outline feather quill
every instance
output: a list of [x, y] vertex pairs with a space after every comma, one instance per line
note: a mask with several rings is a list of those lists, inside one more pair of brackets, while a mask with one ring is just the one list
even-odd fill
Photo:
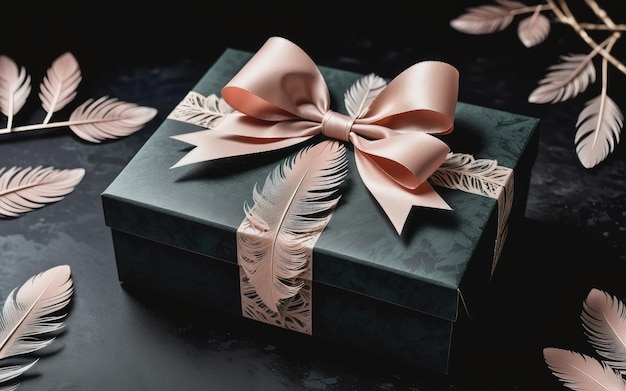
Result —
[[18, 67], [16, 63], [10, 58], [4, 55], [0, 55], [0, 111], [7, 116], [7, 125], [3, 132], [10, 132], [13, 125], [13, 119], [15, 114], [22, 108], [31, 92], [31, 77], [26, 72], [25, 67]]
[[77, 61], [71, 53], [67, 52], [56, 59], [48, 70], [40, 86], [39, 96], [42, 106], [47, 113], [43, 123], [48, 123], [53, 113], [59, 111], [75, 98], [77, 88], [82, 79], [80, 69]]
[[542, 7], [537, 5], [534, 14], [521, 20], [518, 26], [518, 36], [521, 42], [527, 47], [532, 47], [537, 45], [544, 41], [549, 34], [551, 26], [548, 18], [540, 13]]
[[273, 312], [277, 312], [281, 302], [296, 295], [303, 284], [296, 279], [305, 271], [310, 255], [307, 249], [311, 249], [330, 219], [340, 197], [337, 192], [347, 173], [347, 161], [345, 148], [342, 143], [331, 140], [325, 140], [317, 144], [306, 146], [298, 153], [277, 166], [268, 176], [261, 190], [256, 187], [253, 192], [253, 206], [244, 205], [246, 216], [237, 232], [238, 254], [239, 263], [262, 302]]
[[624, 119], [623, 114], [619, 108], [609, 96], [605, 94], [601, 94], [587, 102], [586, 106], [579, 115], [576, 125], [577, 129], [574, 140], [578, 157], [582, 165], [586, 168], [592, 168], [604, 160], [614, 149], [620, 140], [620, 134]]
[[603, 291], [596, 289], [592, 289], [583, 304], [583, 309], [581, 316], [587, 337], [600, 356], [602, 356], [611, 367], [619, 372], [623, 375], [626, 375], [626, 308], [623, 302]]
[[567, 350], [556, 348], [545, 348], [543, 351], [545, 361], [553, 374], [569, 388], [576, 391], [626, 391], [626, 383], [621, 375], [604, 362], [583, 354]]
[[95, 100], [89, 99], [73, 111], [68, 124], [70, 128], [78, 137], [90, 142], [99, 143], [105, 140], [118, 138], [130, 135], [138, 130], [155, 117], [157, 113], [156, 109], [118, 100], [118, 99], [105, 96]]
[[11, 218], [44, 206], [50, 203], [59, 201], [72, 192], [85, 175], [85, 170], [81, 168], [60, 170], [55, 168], [38, 166], [34, 168], [29, 167], [25, 168], [13, 167], [5, 171], [5, 168], [0, 169], [0, 218]]
[[596, 73], [591, 56], [582, 54], [573, 54], [566, 56], [560, 56], [562, 62], [549, 67], [546, 76], [539, 82], [539, 86], [529, 95], [528, 101], [531, 103], [558, 103], [575, 97], [586, 90], [588, 86], [596, 80]]

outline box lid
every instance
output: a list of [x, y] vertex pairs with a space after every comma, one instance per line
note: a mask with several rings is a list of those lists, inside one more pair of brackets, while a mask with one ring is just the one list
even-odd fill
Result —
[[[472, 292], [488, 284], [495, 233], [497, 207], [495, 199], [455, 190], [435, 188], [454, 210], [450, 211], [413, 208], [405, 235], [400, 238], [359, 178], [353, 156], [348, 150], [349, 170], [341, 201], [332, 219], [315, 245], [312, 269], [315, 282], [339, 287], [454, 321], [464, 300], [471, 301]], [[262, 183], [273, 168], [299, 148], [172, 168], [190, 149], [188, 145], [170, 137], [199, 130], [198, 126], [167, 118], [102, 194], [106, 224], [113, 228], [166, 244], [236, 264], [236, 231], [244, 217], [244, 202], [252, 203], [252, 188]], [[468, 153], [477, 158], [496, 159], [499, 165], [514, 169], [516, 183], [515, 198], [522, 198], [536, 151], [538, 119], [458, 102], [455, 120], [455, 130], [442, 138], [454, 152]], [[220, 94], [220, 90], [251, 57], [252, 53], [228, 48], [192, 90], [202, 95]], [[344, 113], [343, 93], [362, 75], [326, 67], [319, 67], [329, 87], [334, 110]], [[470, 269], [476, 269], [475, 276], [467, 277]]]

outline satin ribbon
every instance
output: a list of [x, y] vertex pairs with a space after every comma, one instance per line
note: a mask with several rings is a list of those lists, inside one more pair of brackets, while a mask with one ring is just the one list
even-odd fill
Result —
[[330, 95], [326, 82], [316, 65], [304, 51], [288, 40], [280, 37], [271, 37], [228, 83], [221, 91], [223, 99], [237, 111], [220, 119], [216, 127], [207, 131], [194, 132], [172, 137], [197, 146], [173, 167], [197, 162], [274, 150], [298, 144], [320, 134], [353, 144], [358, 172], [365, 185], [386, 213], [397, 232], [401, 233], [413, 205], [443, 209], [452, 209], [426, 181], [446, 158], [450, 150], [446, 144], [434, 135], [444, 135], [452, 131], [458, 93], [458, 71], [447, 63], [436, 61], [420, 62], [408, 68], [391, 81], [375, 98], [362, 116], [355, 118], [330, 110]]

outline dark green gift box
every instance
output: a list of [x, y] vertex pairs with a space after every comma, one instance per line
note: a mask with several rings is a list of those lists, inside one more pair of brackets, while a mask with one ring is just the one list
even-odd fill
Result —
[[[341, 201], [331, 221], [315, 245], [313, 256], [313, 294], [312, 336], [447, 374], [458, 348], [462, 348], [463, 330], [481, 303], [491, 280], [498, 211], [496, 199], [457, 190], [434, 186], [453, 211], [413, 208], [405, 234], [399, 236], [361, 182], [349, 149], [349, 171]], [[126, 286], [151, 294], [162, 295], [200, 305], [210, 314], [217, 312], [241, 316], [240, 282], [236, 250], [236, 231], [244, 217], [244, 202], [251, 202], [253, 187], [262, 183], [273, 168], [296, 150], [292, 149], [241, 158], [233, 158], [172, 168], [189, 150], [190, 146], [170, 137], [200, 130], [198, 126], [168, 117], [101, 196], [106, 223], [111, 229], [120, 281]], [[524, 214], [531, 169], [535, 158], [538, 139], [538, 119], [476, 106], [460, 102], [457, 106], [454, 131], [442, 138], [454, 152], [473, 155], [477, 159], [491, 159], [514, 170], [514, 203], [510, 214], [508, 242], [515, 240], [515, 226]], [[250, 58], [252, 53], [228, 49], [192, 90], [204, 96], [219, 95], [221, 89]], [[343, 94], [362, 75], [320, 66], [331, 93], [334, 110], [345, 113]]]

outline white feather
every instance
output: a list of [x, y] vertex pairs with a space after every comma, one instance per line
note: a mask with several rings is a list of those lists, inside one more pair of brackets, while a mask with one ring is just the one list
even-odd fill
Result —
[[18, 67], [16, 63], [10, 58], [4, 55], [0, 55], [0, 111], [8, 117], [6, 131], [8, 131], [12, 128], [14, 115], [23, 107], [31, 91], [31, 77], [26, 72], [25, 67]]
[[562, 61], [549, 67], [546, 76], [539, 82], [539, 86], [529, 95], [528, 101], [531, 103], [543, 104], [544, 103], [558, 103], [575, 97], [586, 90], [588, 86], [596, 80], [596, 75], [591, 56], [582, 54], [574, 54], [560, 57]]
[[355, 82], [346, 92], [344, 95], [344, 99], [347, 113], [353, 118], [361, 118], [365, 113], [371, 103], [387, 85], [386, 80], [372, 73], [362, 77]]
[[303, 285], [298, 279], [305, 270], [310, 257], [310, 250], [330, 219], [339, 197], [336, 193], [347, 172], [347, 161], [343, 144], [333, 140], [325, 140], [317, 144], [305, 147], [297, 154], [277, 166], [267, 178], [261, 191], [255, 188], [253, 194], [254, 206], [244, 205], [246, 216], [237, 233], [238, 261], [262, 302], [273, 312], [277, 312], [281, 302], [296, 295]]
[[[19, 376], [28, 370], [37, 363], [39, 359], [35, 359], [35, 360], [27, 364], [21, 365], [13, 365], [0, 368], [0, 383], [3, 383], [13, 379]], [[0, 391], [4, 389], [5, 388], [0, 388]]]
[[605, 358], [609, 365], [626, 376], [626, 308], [623, 302], [603, 291], [596, 289], [592, 289], [583, 304], [583, 310], [581, 316], [587, 337], [592, 345], [601, 356]]
[[32, 277], [19, 288], [15, 288], [4, 303], [0, 320], [0, 359], [34, 352], [47, 346], [56, 338], [43, 335], [63, 328], [63, 316], [56, 313], [66, 307], [70, 300], [73, 292], [73, 286], [69, 265], [60, 265], [47, 270]]
[[55, 60], [47, 71], [46, 75], [40, 85], [40, 91], [39, 96], [42, 106], [47, 113], [43, 123], [48, 123], [53, 113], [59, 111], [75, 98], [77, 88], [82, 79], [80, 69], [77, 61], [71, 53], [66, 52]]
[[549, 34], [551, 26], [548, 18], [540, 13], [541, 7], [537, 6], [535, 11], [532, 16], [527, 17], [521, 20], [518, 26], [518, 36], [521, 42], [527, 47], [532, 47], [537, 45], [544, 41]]
[[514, 10], [526, 7], [523, 3], [515, 1], [499, 0], [496, 5], [484, 5], [471, 7], [467, 9], [465, 13], [454, 19], [450, 23], [451, 27], [461, 32], [469, 34], [488, 34], [503, 30], [511, 24], [515, 16]]
[[582, 165], [586, 168], [592, 168], [604, 160], [614, 149], [620, 140], [620, 134], [624, 119], [623, 113], [611, 98], [607, 94], [602, 94], [597, 97], [587, 102], [586, 106], [580, 114], [576, 124], [577, 130], [574, 140], [578, 157]]
[[575, 391], [626, 391], [626, 383], [619, 373], [614, 370], [604, 362], [596, 360], [592, 357], [579, 353], [557, 348], [545, 348], [543, 351], [545, 361], [550, 369], [557, 378], [563, 382], [565, 386]]

